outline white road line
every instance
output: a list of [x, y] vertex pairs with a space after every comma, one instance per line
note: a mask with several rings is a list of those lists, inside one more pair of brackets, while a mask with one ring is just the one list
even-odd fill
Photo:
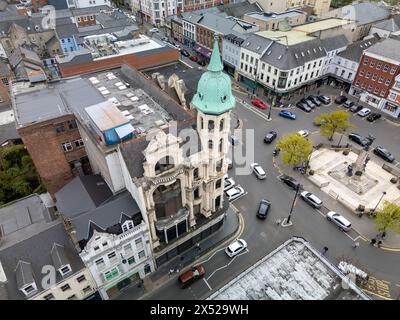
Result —
[[203, 279], [204, 281], [209, 288], [211, 291], [212, 289], [208, 282], [204, 277]]
[[317, 211], [321, 216], [326, 217], [326, 215], [321, 211], [317, 209], [314, 211]]
[[351, 237], [347, 232], [342, 232], [353, 241], [357, 240], [356, 239]]
[[212, 274], [206, 279], [208, 280], [218, 271], [223, 269], [229, 266], [237, 257], [249, 252], [249, 251], [247, 248], [245, 251], [233, 257], [230, 262], [226, 265], [219, 268], [213, 271]]
[[251, 111], [255, 114], [257, 115], [263, 119], [267, 121], [270, 121], [266, 115], [260, 111], [247, 104], [246, 102], [242, 103], [238, 103], [241, 105], [245, 108]]
[[203, 264], [207, 262], [213, 257], [214, 257], [214, 255], [223, 250], [225, 250], [225, 248], [221, 248], [221, 249], [216, 250], [209, 258], [201, 262], [199, 262], [199, 264]]
[[239, 197], [235, 199], [230, 201], [230, 203], [231, 203], [243, 197], [249, 193], [247, 192], [246, 192], [240, 196]]

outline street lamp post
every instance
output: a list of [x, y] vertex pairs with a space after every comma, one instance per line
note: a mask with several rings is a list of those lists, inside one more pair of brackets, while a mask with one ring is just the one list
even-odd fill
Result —
[[293, 210], [296, 202], [297, 198], [300, 188], [300, 184], [298, 184], [296, 188], [296, 191], [295, 196], [293, 200], [292, 204], [288, 217], [286, 219], [285, 224], [290, 224], [290, 221]]
[[371, 212], [372, 214], [375, 213], [375, 212], [381, 201], [386, 194], [386, 193], [387, 192], [383, 191], [381, 196], [378, 202], [375, 207]]

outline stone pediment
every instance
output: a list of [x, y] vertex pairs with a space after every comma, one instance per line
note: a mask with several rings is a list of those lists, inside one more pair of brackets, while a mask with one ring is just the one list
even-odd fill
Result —
[[178, 138], [171, 134], [167, 134], [163, 131], [161, 130], [157, 130], [157, 132], [149, 133], [152, 137], [147, 147], [143, 152], [145, 156], [150, 153], [154, 153], [158, 151], [163, 150], [169, 146], [170, 146], [174, 144], [178, 144], [179, 142]]

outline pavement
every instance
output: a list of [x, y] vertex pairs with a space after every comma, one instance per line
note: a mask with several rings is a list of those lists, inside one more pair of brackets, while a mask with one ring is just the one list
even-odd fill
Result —
[[198, 263], [202, 259], [221, 246], [237, 237], [243, 227], [243, 222], [240, 218], [240, 213], [233, 207], [229, 207], [223, 225], [218, 231], [199, 243], [199, 249], [195, 246], [163, 265], [144, 279], [143, 284], [139, 283], [131, 286], [125, 289], [113, 299], [120, 300], [133, 300], [144, 299], [159, 288], [169, 283], [172, 283], [178, 287], [177, 280], [179, 275]]

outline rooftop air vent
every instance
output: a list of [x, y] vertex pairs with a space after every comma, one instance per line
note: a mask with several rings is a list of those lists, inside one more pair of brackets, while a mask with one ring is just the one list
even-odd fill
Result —
[[279, 55], [278, 59], [279, 61], [282, 57], [282, 55]]
[[250, 42], [247, 42], [246, 46], [248, 47], [250, 44]]

